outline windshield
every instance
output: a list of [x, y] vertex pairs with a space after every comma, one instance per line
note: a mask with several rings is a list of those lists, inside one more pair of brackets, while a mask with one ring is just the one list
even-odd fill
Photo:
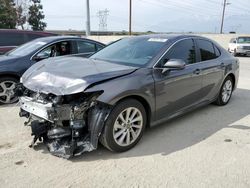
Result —
[[45, 42], [37, 40], [33, 40], [33, 41], [26, 43], [18, 47], [6, 54], [8, 56], [25, 56], [29, 54], [35, 50], [39, 49], [42, 46], [46, 44]]
[[238, 39], [238, 43], [250, 43], [250, 37], [239, 37]]
[[141, 67], [147, 64], [159, 51], [166, 43], [167, 39], [157, 38], [152, 38], [133, 37], [129, 38], [126, 38], [116, 42], [108, 46], [90, 57], [92, 59], [97, 59], [109, 61], [120, 64], [134, 66], [139, 66]]

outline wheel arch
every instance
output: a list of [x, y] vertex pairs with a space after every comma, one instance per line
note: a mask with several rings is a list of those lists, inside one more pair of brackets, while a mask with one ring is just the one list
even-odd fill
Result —
[[2, 73], [1, 75], [0, 73], [0, 78], [9, 77], [16, 78], [14, 79], [20, 80], [20, 76], [16, 74], [12, 73]]
[[140, 102], [143, 106], [146, 112], [147, 120], [146, 127], [149, 127], [150, 125], [151, 120], [152, 116], [152, 110], [148, 101], [143, 97], [139, 95], [128, 95], [130, 96], [126, 96], [120, 99], [116, 102], [116, 104], [121, 102], [122, 101], [129, 99], [134, 99]]
[[[235, 75], [231, 72], [232, 73], [227, 74], [225, 78], [224, 79], [224, 80], [228, 77], [230, 77], [232, 79], [233, 83], [233, 91], [235, 89], [236, 83], [236, 79]], [[223, 81], [223, 82], [224, 82], [224, 81]]]

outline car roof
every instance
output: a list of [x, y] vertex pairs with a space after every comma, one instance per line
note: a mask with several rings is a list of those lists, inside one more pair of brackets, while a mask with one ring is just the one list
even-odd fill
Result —
[[156, 38], [164, 39], [173, 40], [179, 40], [179, 39], [192, 37], [193, 38], [200, 38], [208, 40], [211, 40], [207, 38], [202, 36], [187, 34], [151, 34], [147, 35], [142, 35], [137, 37], [147, 38], [145, 39]]
[[35, 41], [47, 42], [45, 43], [55, 42], [61, 40], [65, 40], [78, 39], [87, 41], [92, 42], [98, 43], [105, 46], [106, 45], [102, 43], [97, 41], [85, 38], [83, 38], [75, 36], [51, 36], [47, 37], [43, 37], [35, 39], [34, 41], [37, 40]]

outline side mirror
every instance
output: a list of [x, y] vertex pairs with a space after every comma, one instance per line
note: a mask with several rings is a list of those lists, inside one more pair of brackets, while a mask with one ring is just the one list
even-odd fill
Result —
[[34, 59], [32, 60], [37, 61], [41, 61], [41, 60], [49, 58], [49, 55], [43, 54], [38, 54], [32, 58]]
[[166, 62], [163, 67], [164, 69], [163, 71], [165, 72], [167, 70], [180, 70], [184, 69], [186, 64], [183, 60], [179, 59], [169, 59], [171, 60], [166, 60]]

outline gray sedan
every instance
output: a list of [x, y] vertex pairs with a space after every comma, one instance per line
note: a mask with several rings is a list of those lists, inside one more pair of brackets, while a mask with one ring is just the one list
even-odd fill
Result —
[[212, 103], [222, 106], [228, 103], [234, 90], [237, 85], [239, 73], [239, 61], [215, 42], [203, 37], [188, 35], [149, 35], [122, 39], [110, 45], [93, 55], [88, 60], [75, 57], [61, 57], [45, 60], [36, 64], [26, 71], [22, 77], [21, 82], [16, 91], [20, 98], [21, 108], [20, 115], [29, 119], [28, 123], [31, 127], [34, 139], [31, 145], [33, 147], [37, 139], [42, 140], [48, 147], [50, 152], [55, 155], [66, 158], [96, 149], [99, 141], [107, 148], [112, 151], [123, 152], [135, 146], [141, 138], [146, 127], [155, 125], [190, 111], [196, 108]]

